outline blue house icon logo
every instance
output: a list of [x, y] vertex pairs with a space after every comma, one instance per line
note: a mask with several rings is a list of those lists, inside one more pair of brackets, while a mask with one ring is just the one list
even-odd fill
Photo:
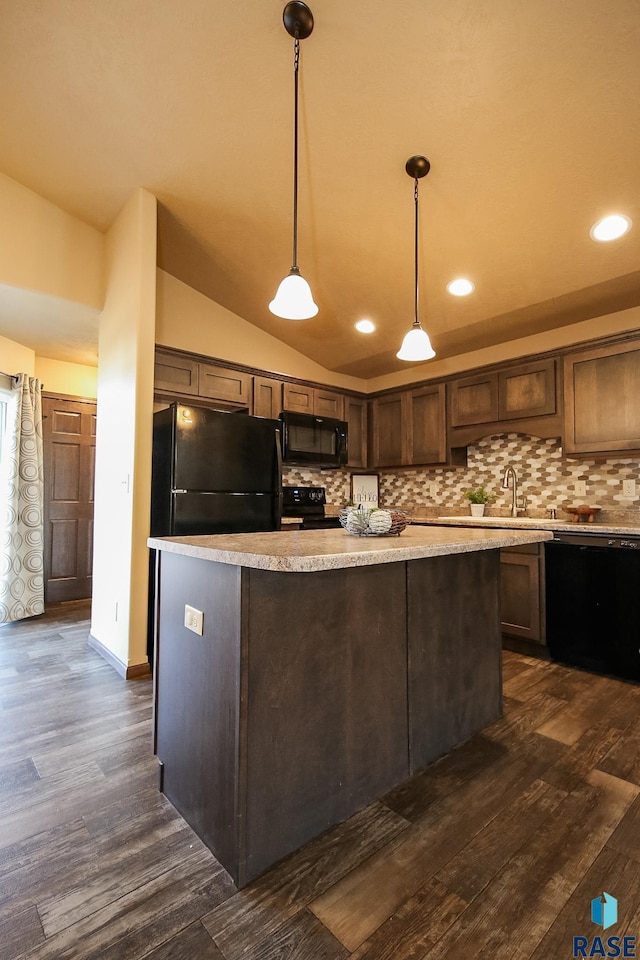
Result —
[[601, 897], [596, 897], [591, 902], [591, 918], [592, 922], [600, 926], [605, 930], [617, 922], [617, 899], [604, 891]]

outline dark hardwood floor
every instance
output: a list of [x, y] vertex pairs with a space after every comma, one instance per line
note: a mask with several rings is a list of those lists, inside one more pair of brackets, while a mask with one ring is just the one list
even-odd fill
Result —
[[151, 752], [151, 681], [124, 681], [87, 644], [89, 625], [86, 603], [53, 605], [43, 617], [0, 628], [0, 960], [140, 960], [406, 960], [526, 960], [562, 960], [573, 955], [572, 936], [603, 933], [590, 922], [590, 901], [604, 890], [618, 898], [619, 920], [605, 935], [640, 935], [640, 687], [508, 653], [504, 657], [505, 716], [472, 741], [299, 851], [240, 892], [157, 788], [157, 767]]

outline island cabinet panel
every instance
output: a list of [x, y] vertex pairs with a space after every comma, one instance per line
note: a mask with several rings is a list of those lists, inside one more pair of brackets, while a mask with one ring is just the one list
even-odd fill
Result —
[[[241, 599], [241, 568], [174, 555], [163, 551], [158, 553], [160, 565], [159, 627], [155, 657], [155, 734], [157, 755], [163, 766], [163, 792], [223, 864], [237, 864], [240, 856], [239, 810], [236, 786], [239, 782], [239, 741], [240, 703], [238, 695], [241, 667], [242, 608]], [[184, 626], [185, 603], [204, 612], [204, 636], [198, 636]]]
[[624, 343], [611, 345], [569, 355], [564, 358], [564, 449], [566, 453], [586, 454], [625, 451], [634, 452], [640, 450], [640, 341], [634, 340]]
[[502, 714], [501, 641], [499, 625], [498, 551], [492, 550], [409, 561], [408, 566], [409, 721], [410, 763], [412, 774], [463, 742]]
[[406, 621], [402, 604], [391, 601], [404, 595], [405, 564], [382, 565], [298, 574], [248, 570], [250, 635], [248, 647], [247, 702], [246, 873], [249, 878], [380, 795], [408, 776], [406, 668]]

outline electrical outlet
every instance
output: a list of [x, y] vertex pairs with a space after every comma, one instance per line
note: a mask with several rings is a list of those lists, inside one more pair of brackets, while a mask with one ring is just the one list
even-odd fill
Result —
[[576, 480], [574, 483], [574, 492], [577, 497], [586, 497], [586, 481], [582, 480]]
[[185, 608], [184, 623], [185, 627], [201, 637], [203, 634], [203, 612], [185, 604]]
[[437, 483], [433, 482], [430, 485], [430, 497], [435, 500], [438, 494], [438, 487]]
[[626, 479], [622, 481], [622, 488], [623, 496], [633, 498], [635, 498], [636, 494], [636, 481], [633, 479]]

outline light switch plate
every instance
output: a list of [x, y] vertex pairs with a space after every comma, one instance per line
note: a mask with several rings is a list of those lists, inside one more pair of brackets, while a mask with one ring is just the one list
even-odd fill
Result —
[[622, 488], [623, 496], [628, 497], [634, 498], [636, 495], [636, 481], [633, 479], [626, 479], [622, 481]]
[[189, 605], [185, 605], [185, 610], [184, 623], [185, 627], [201, 637], [203, 634], [203, 612], [196, 609]]
[[576, 480], [574, 483], [574, 492], [577, 497], [586, 497], [586, 481], [582, 480]]
[[438, 492], [438, 487], [437, 483], [433, 482], [430, 485], [430, 496], [432, 499], [436, 499]]

